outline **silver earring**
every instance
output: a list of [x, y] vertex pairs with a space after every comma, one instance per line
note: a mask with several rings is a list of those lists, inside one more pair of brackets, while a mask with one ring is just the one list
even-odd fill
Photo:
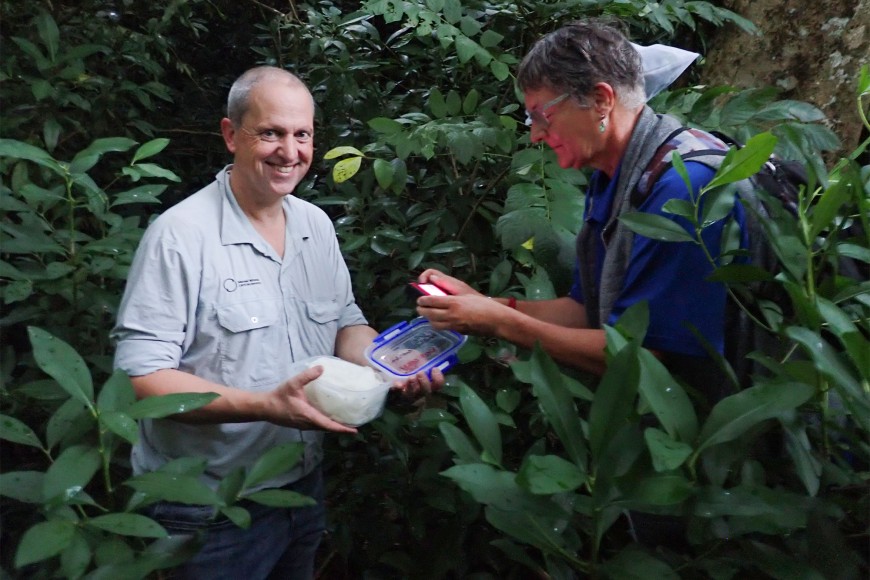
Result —
[[601, 120], [598, 129], [600, 133], [604, 133], [606, 129], [606, 123], [604, 115], [603, 117], [602, 115]]

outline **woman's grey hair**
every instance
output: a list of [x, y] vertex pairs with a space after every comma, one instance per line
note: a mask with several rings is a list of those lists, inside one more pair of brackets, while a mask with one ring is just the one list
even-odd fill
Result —
[[519, 66], [516, 83], [523, 92], [548, 88], [558, 92], [568, 92], [572, 98], [583, 106], [592, 105], [590, 98], [596, 83], [603, 82], [612, 86], [620, 103], [631, 110], [645, 103], [645, 93], [641, 58], [624, 34], [611, 25], [600, 21], [591, 20], [571, 23], [556, 30], [536, 41]]
[[304, 82], [295, 75], [281, 68], [270, 66], [261, 66], [247, 70], [234, 82], [230, 89], [227, 104], [227, 116], [235, 127], [240, 126], [244, 116], [249, 108], [249, 99], [252, 89], [262, 81], [269, 80], [284, 79], [288, 84], [308, 89]]

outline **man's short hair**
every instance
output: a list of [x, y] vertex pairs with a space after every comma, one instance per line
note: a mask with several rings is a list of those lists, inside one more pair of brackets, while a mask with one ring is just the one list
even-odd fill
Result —
[[241, 126], [243, 118], [249, 107], [249, 99], [250, 93], [255, 86], [262, 81], [283, 79], [290, 85], [308, 89], [304, 82], [295, 75], [284, 69], [271, 66], [260, 66], [248, 70], [236, 79], [230, 89], [227, 104], [227, 116], [235, 127]]

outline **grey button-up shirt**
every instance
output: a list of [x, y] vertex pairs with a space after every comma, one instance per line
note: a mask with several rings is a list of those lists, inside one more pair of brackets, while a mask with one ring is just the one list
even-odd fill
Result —
[[[218, 173], [216, 181], [163, 213], [150, 225], [137, 250], [112, 336], [117, 342], [115, 366], [136, 377], [163, 369], [177, 369], [229, 387], [253, 391], [270, 390], [305, 368], [296, 362], [314, 356], [334, 354], [336, 334], [342, 327], [367, 323], [353, 297], [349, 273], [341, 255], [331, 219], [318, 207], [289, 195], [283, 199], [287, 230], [283, 260], [265, 241], [242, 212], [229, 188], [229, 167]], [[179, 456], [208, 458], [207, 483], [215, 487], [219, 479], [238, 466], [249, 466], [264, 452], [275, 445], [298, 440], [307, 442], [304, 460], [293, 470], [260, 487], [275, 487], [294, 481], [311, 471], [322, 460], [321, 432], [296, 430], [262, 422], [195, 425], [166, 419], [141, 421], [140, 441], [133, 448], [132, 461], [135, 474], [150, 471]]]

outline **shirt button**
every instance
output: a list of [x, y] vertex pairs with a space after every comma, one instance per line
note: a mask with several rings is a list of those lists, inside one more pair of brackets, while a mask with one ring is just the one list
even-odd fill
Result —
[[251, 322], [253, 323], [257, 323], [258, 321], [258, 317], [254, 316], [255, 317], [251, 317]]

